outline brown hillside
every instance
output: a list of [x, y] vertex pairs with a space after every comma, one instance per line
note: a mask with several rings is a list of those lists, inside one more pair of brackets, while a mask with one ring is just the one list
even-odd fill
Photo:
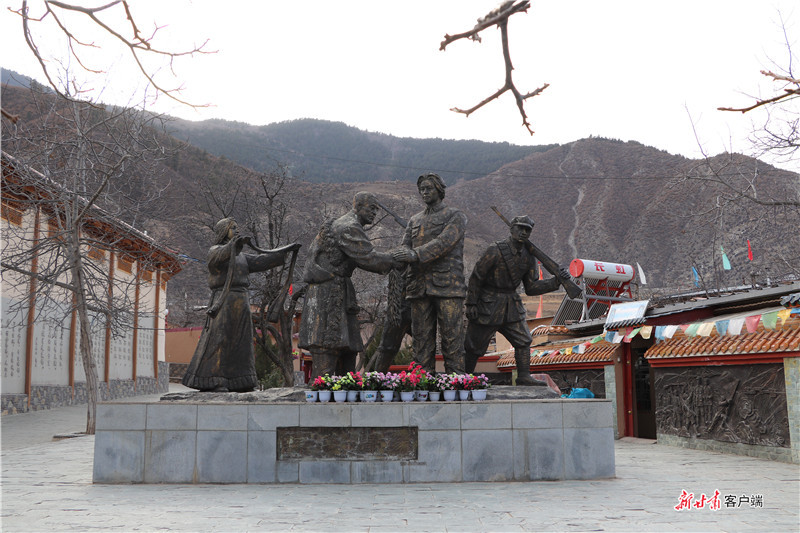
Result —
[[[464, 210], [469, 218], [465, 250], [467, 275], [477, 258], [490, 242], [506, 237], [509, 231], [489, 207], [495, 204], [508, 218], [527, 213], [537, 222], [531, 238], [553, 258], [565, 266], [575, 257], [633, 264], [640, 263], [648, 278], [648, 289], [662, 291], [691, 287], [691, 266], [695, 264], [708, 286], [741, 284], [755, 271], [760, 279], [800, 273], [800, 241], [797, 230], [800, 214], [797, 207], [771, 209], [748, 201], [740, 206], [725, 204], [724, 194], [753, 180], [760, 200], [800, 200], [800, 176], [736, 154], [721, 154], [708, 163], [722, 174], [730, 187], [695, 181], [680, 184], [679, 177], [709, 172], [705, 162], [691, 160], [636, 143], [590, 138], [534, 153], [476, 180], [459, 180], [447, 189], [446, 203]], [[169, 307], [176, 312], [207, 301], [204, 260], [210, 236], [211, 216], [203, 212], [196, 192], [213, 183], [222, 194], [232, 194], [234, 179], [251, 180], [252, 171], [228, 159], [213, 156], [189, 144], [180, 153], [164, 162], [163, 179], [167, 188], [161, 200], [153, 204], [137, 226], [187, 256], [184, 271], [171, 282]], [[415, 186], [417, 172], [409, 170], [407, 180], [390, 182], [319, 184], [294, 179], [287, 193], [292, 237], [307, 245], [324, 218], [344, 213], [357, 190], [372, 190], [384, 204], [406, 220], [422, 208]], [[3, 108], [22, 117], [20, 128], [37, 120], [36, 111], [25, 91], [3, 88]], [[399, 243], [403, 229], [388, 215], [369, 230], [377, 247], [387, 250]], [[725, 250], [734, 268], [730, 271], [721, 271], [720, 244]], [[746, 239], [752, 242], [756, 261], [747, 261]], [[726, 205], [721, 217], [712, 207]]]

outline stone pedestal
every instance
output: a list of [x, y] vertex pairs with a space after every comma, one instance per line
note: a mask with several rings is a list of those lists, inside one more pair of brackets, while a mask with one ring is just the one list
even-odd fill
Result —
[[93, 480], [97, 483], [391, 483], [586, 479], [609, 478], [615, 475], [613, 419], [609, 400], [552, 400], [490, 400], [482, 402], [369, 403], [315, 404], [294, 402], [252, 403], [167, 403], [114, 402], [98, 405]]

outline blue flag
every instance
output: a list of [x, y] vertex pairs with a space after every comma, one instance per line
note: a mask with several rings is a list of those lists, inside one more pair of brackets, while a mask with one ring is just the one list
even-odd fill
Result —
[[700, 282], [699, 275], [695, 267], [693, 265], [692, 267], [692, 271], [693, 275], [694, 285], [699, 288], [700, 286]]

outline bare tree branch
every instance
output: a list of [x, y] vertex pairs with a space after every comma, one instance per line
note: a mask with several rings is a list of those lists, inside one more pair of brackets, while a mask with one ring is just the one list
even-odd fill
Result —
[[776, 82], [785, 82], [790, 86], [782, 88], [782, 92], [770, 98], [762, 99], [756, 99], [756, 102], [750, 106], [737, 108], [725, 107], [719, 107], [718, 110], [723, 111], [729, 111], [745, 113], [760, 107], [795, 98], [800, 96], [800, 79], [794, 78], [787, 76], [776, 74], [770, 71], [762, 70], [761, 74], [771, 79]]
[[[51, 78], [50, 69], [37, 44], [30, 27], [31, 22], [42, 22], [49, 16], [67, 39], [70, 54], [85, 71], [95, 74], [102, 73], [102, 69], [93, 69], [84, 62], [80, 48], [100, 48], [93, 43], [86, 42], [73, 32], [62, 20], [58, 13], [79, 13], [85, 15], [99, 28], [129, 51], [133, 60], [141, 74], [157, 91], [182, 104], [194, 107], [206, 107], [202, 105], [192, 104], [178, 97], [181, 87], [170, 89], [163, 86], [155, 80], [154, 74], [143, 64], [143, 58], [149, 55], [162, 56], [168, 59], [173, 74], [173, 62], [176, 58], [198, 54], [215, 53], [204, 50], [209, 41], [182, 52], [173, 52], [154, 47], [152, 41], [160, 27], [156, 27], [152, 34], [147, 38], [142, 34], [133, 17], [127, 0], [116, 0], [101, 6], [89, 7], [53, 0], [44, 0], [44, 13], [38, 17], [31, 16], [27, 0], [23, 0], [21, 9], [16, 10], [8, 9], [22, 17], [24, 39], [39, 63], [50, 86], [62, 97], [73, 98]], [[102, 21], [98, 15], [109, 11], [118, 6], [124, 10], [127, 28], [117, 29]], [[132, 37], [127, 37], [122, 34], [127, 31], [131, 32]]]
[[521, 93], [514, 84], [512, 75], [513, 67], [511, 60], [508, 39], [508, 18], [516, 13], [526, 12], [530, 6], [529, 0], [523, 0], [517, 3], [513, 0], [507, 0], [496, 9], [479, 19], [475, 27], [468, 31], [453, 35], [446, 34], [440, 45], [440, 50], [444, 51], [447, 45], [459, 39], [466, 38], [480, 42], [479, 33], [485, 29], [495, 25], [499, 27], [501, 32], [502, 48], [505, 67], [505, 81], [502, 87], [493, 94], [469, 109], [451, 108], [452, 111], [468, 116], [488, 103], [498, 98], [508, 90], [513, 94], [522, 119], [522, 124], [532, 136], [534, 132], [528, 118], [524, 106], [526, 100], [542, 93], [550, 84], [545, 84], [539, 88], [525, 94]]

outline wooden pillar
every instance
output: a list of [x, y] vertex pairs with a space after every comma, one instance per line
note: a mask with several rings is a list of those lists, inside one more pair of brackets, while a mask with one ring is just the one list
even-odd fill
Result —
[[[105, 362], [104, 367], [104, 375], [108, 391], [110, 391], [110, 360], [111, 338], [111, 326], [112, 320], [109, 314], [106, 318], [104, 357]], [[113, 250], [111, 250], [109, 256], [109, 274], [108, 297], [108, 304], [107, 308], [110, 313], [113, 305], [113, 291], [115, 254]]]
[[134, 306], [133, 329], [132, 356], [132, 378], [135, 391], [137, 384], [137, 364], [138, 342], [139, 314], [140, 287], [141, 273], [141, 261], [137, 260], [136, 265], [135, 292]]
[[154, 330], [153, 353], [154, 376], [157, 384], [158, 380], [158, 351], [159, 341], [158, 337], [159, 327], [160, 299], [161, 275], [161, 270], [157, 268], [155, 279], [155, 293], [154, 316], [153, 326]]
[[[33, 358], [33, 338], [34, 334], [36, 293], [37, 287], [37, 282], [36, 277], [38, 273], [38, 255], [34, 255], [31, 261], [31, 273], [29, 285], [28, 304], [28, 312], [26, 328], [26, 343], [25, 360], [26, 362], [24, 391], [27, 397], [27, 404], [29, 408], [31, 404], [31, 390]], [[34, 231], [32, 248], [37, 248], [40, 236], [40, 211], [37, 206], [35, 213], [34, 220]]]

